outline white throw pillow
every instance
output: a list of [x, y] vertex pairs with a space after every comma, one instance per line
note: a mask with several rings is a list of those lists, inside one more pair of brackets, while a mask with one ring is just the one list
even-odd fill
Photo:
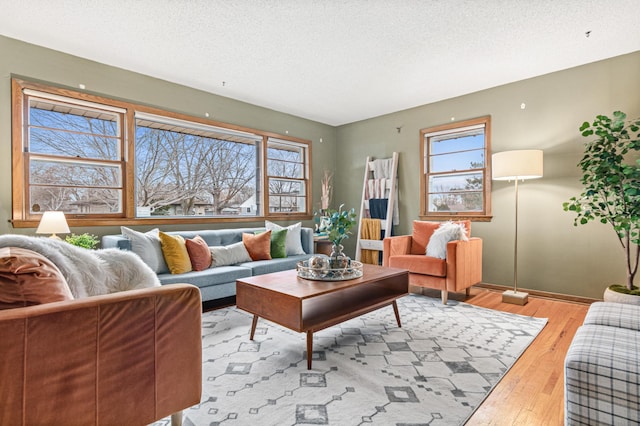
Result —
[[243, 242], [241, 241], [225, 246], [211, 246], [209, 247], [212, 257], [211, 268], [216, 267], [236, 264], [239, 263], [252, 261], [252, 260]]
[[121, 227], [121, 233], [131, 241], [131, 250], [135, 253], [157, 274], [168, 273], [169, 270], [162, 252], [159, 236], [159, 229], [156, 228], [144, 233], [122, 226]]
[[443, 223], [435, 230], [428, 243], [426, 249], [426, 255], [432, 257], [443, 259], [446, 259], [446, 247], [448, 242], [458, 240], [467, 241], [466, 229], [462, 223], [455, 223], [451, 221]]
[[286, 228], [287, 232], [285, 243], [286, 256], [304, 255], [305, 252], [302, 246], [301, 239], [301, 230], [302, 226], [301, 222], [291, 225], [287, 227], [283, 227], [279, 225], [269, 221], [265, 221], [265, 226], [266, 230], [278, 231]]

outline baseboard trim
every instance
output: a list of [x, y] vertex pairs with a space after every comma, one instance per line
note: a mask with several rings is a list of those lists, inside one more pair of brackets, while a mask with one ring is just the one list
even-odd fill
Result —
[[[518, 288], [519, 290], [527, 292], [532, 296], [580, 304], [586, 304], [588, 305], [598, 301], [603, 301], [600, 299], [596, 299], [558, 293]], [[479, 288], [483, 288], [491, 290], [500, 291], [510, 290], [514, 287], [485, 283], [480, 283], [473, 286]]]

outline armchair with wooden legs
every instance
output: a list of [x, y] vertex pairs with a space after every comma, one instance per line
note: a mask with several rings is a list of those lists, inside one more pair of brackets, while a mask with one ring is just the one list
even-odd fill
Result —
[[471, 286], [482, 281], [482, 239], [470, 236], [470, 221], [461, 221], [467, 231], [468, 241], [457, 240], [448, 242], [446, 248], [446, 258], [442, 259], [428, 256], [425, 254], [428, 243], [435, 230], [440, 226], [440, 222], [419, 221], [415, 220], [413, 224], [413, 230], [412, 235], [395, 236], [385, 238], [383, 242], [383, 266], [405, 269], [409, 270], [409, 285], [440, 290], [443, 304], [447, 304], [448, 292], [460, 292], [464, 290], [468, 297]]

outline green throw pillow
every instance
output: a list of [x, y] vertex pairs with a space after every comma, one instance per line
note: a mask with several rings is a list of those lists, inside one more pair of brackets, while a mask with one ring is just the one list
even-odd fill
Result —
[[[287, 229], [282, 229], [280, 230], [272, 230], [271, 234], [270, 249], [271, 258], [287, 258], [285, 244], [287, 233]], [[255, 231], [255, 234], [259, 234], [267, 231]]]

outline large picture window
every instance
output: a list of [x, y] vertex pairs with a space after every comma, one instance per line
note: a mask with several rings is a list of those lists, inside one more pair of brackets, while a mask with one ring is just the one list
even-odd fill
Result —
[[423, 157], [421, 164], [421, 217], [445, 219], [466, 217], [475, 218], [488, 217], [490, 213], [490, 173], [488, 161], [490, 149], [490, 116], [433, 127], [421, 130], [421, 150]]
[[310, 145], [309, 141], [224, 124], [129, 103], [18, 80], [13, 80], [14, 111], [23, 111], [13, 119], [13, 144], [14, 166], [13, 174], [14, 226], [33, 226], [45, 210], [61, 210], [69, 220], [88, 225], [143, 222], [162, 223], [167, 221], [248, 220], [264, 217], [310, 216], [309, 183]]
[[232, 132], [226, 129], [146, 114], [136, 114], [135, 153], [136, 191], [136, 213], [137, 217], [159, 216], [168, 217], [201, 216], [216, 217], [241, 215], [246, 216], [258, 216], [262, 214], [257, 208], [256, 197], [260, 179], [258, 164], [262, 138], [246, 132]]

